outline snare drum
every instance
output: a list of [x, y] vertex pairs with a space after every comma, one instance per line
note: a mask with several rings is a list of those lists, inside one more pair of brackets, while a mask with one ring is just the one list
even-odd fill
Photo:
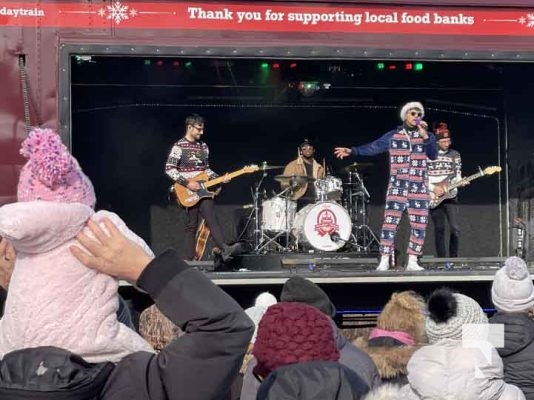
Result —
[[305, 247], [310, 246], [318, 250], [329, 251], [334, 251], [340, 249], [350, 238], [352, 227], [352, 223], [349, 215], [345, 208], [335, 202], [319, 202], [314, 204], [310, 204], [299, 211], [296, 216], [291, 232], [293, 236], [297, 239], [299, 244]]
[[323, 179], [315, 181], [316, 199], [320, 201], [326, 201], [331, 200], [336, 201], [340, 201], [343, 193], [342, 180], [333, 176], [329, 175]]
[[[262, 230], [273, 232], [287, 232], [292, 225], [294, 218], [295, 218], [297, 205], [296, 202], [280, 197], [273, 197], [273, 198], [262, 202]], [[287, 214], [287, 222], [286, 219], [286, 212]]]

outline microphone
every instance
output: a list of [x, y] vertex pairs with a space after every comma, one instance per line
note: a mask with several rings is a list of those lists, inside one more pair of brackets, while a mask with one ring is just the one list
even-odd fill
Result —
[[242, 205], [242, 209], [250, 209], [254, 208], [254, 204], [244, 204], [246, 205]]
[[344, 240], [340, 238], [340, 236], [338, 232], [335, 232], [330, 234], [330, 238], [332, 242], [337, 243], [340, 241], [344, 241]]

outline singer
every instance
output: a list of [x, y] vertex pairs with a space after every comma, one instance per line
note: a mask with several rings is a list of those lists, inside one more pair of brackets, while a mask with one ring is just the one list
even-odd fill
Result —
[[403, 124], [395, 129], [388, 132], [378, 139], [370, 143], [352, 148], [342, 147], [335, 148], [334, 153], [337, 158], [342, 159], [348, 156], [372, 156], [388, 151], [390, 156], [390, 175], [385, 204], [384, 219], [380, 239], [380, 248], [381, 258], [377, 270], [382, 271], [388, 270], [390, 266], [390, 258], [394, 253], [394, 241], [397, 229], [403, 213], [407, 209], [411, 228], [409, 244], [407, 250], [408, 256], [407, 271], [419, 271], [424, 269], [418, 264], [418, 258], [422, 253], [428, 220], [429, 206], [429, 195], [427, 185], [427, 158], [433, 160], [437, 158], [437, 150], [435, 136], [427, 130], [428, 126], [426, 122], [422, 120], [424, 116], [424, 106], [419, 102], [408, 102], [401, 108], [400, 115]]

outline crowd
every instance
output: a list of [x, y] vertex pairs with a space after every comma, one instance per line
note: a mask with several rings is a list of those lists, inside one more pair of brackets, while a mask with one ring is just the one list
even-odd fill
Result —
[[[253, 306], [245, 310], [201, 272], [190, 267], [172, 250], [155, 256], [142, 239], [135, 235], [115, 213], [94, 210], [96, 196], [90, 181], [53, 131], [35, 128], [23, 143], [22, 154], [29, 159], [21, 172], [17, 202], [0, 207], [0, 297], [3, 313], [0, 323], [0, 399], [175, 399], [276, 400], [287, 399], [318, 400], [456, 399], [507, 400], [534, 399], [534, 322], [530, 313], [534, 306], [534, 286], [525, 261], [511, 256], [495, 274], [491, 294], [497, 312], [489, 319], [476, 300], [445, 288], [437, 289], [426, 299], [411, 290], [393, 294], [378, 317], [377, 323], [368, 336], [349, 341], [335, 323], [336, 308], [322, 288], [297, 274], [285, 282], [279, 300], [269, 293], [260, 293]], [[118, 293], [118, 279], [126, 280], [148, 294], [156, 303], [141, 314], [139, 330], [134, 330], [128, 310]], [[501, 329], [501, 343], [497, 343], [493, 334]]]

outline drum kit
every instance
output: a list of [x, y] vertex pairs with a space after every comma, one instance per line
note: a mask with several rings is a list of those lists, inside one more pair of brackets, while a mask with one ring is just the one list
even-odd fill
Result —
[[[342, 169], [340, 173], [346, 175], [345, 181], [333, 175], [328, 175], [324, 178], [315, 180], [306, 176], [296, 175], [277, 175], [273, 178], [285, 189], [269, 198], [265, 198], [265, 191], [260, 190], [264, 180], [268, 175], [268, 170], [284, 168], [283, 166], [271, 166], [264, 163], [260, 168], [263, 172], [263, 176], [255, 186], [252, 193], [253, 199], [252, 211], [249, 220], [254, 217], [254, 252], [261, 254], [272, 252], [328, 252], [343, 249], [360, 252], [370, 252], [373, 246], [378, 244], [378, 239], [367, 224], [367, 208], [370, 197], [359, 171], [372, 165], [371, 163], [354, 163]], [[297, 202], [291, 200], [295, 191], [305, 184], [314, 184], [316, 197], [314, 202], [297, 211]]]

